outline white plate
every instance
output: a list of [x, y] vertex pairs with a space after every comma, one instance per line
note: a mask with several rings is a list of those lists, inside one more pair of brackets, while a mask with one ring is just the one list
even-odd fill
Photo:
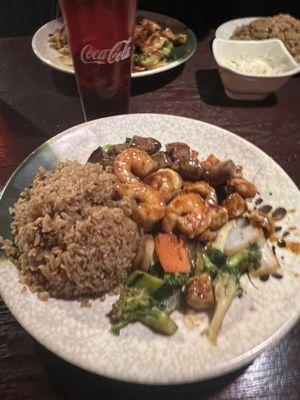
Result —
[[231, 20], [224, 23], [218, 27], [215, 33], [215, 37], [217, 38], [224, 39], [230, 39], [231, 36], [234, 32], [236, 28], [237, 27], [248, 24], [257, 19], [263, 17], [246, 17], [244, 18], [240, 18]]
[[[126, 381], [153, 384], [170, 384], [197, 381], [221, 375], [246, 365], [262, 352], [278, 342], [296, 322], [300, 314], [300, 275], [299, 258], [286, 250], [277, 248], [279, 258], [283, 254], [282, 268], [283, 280], [271, 278], [266, 283], [256, 279], [254, 288], [244, 276], [243, 283], [246, 293], [241, 299], [235, 298], [225, 319], [216, 347], [212, 347], [201, 333], [207, 325], [206, 314], [198, 314], [197, 320], [198, 326], [194, 329], [188, 329], [186, 318], [177, 311], [172, 315], [180, 328], [173, 337], [165, 337], [154, 333], [140, 324], [128, 325], [118, 337], [110, 333], [110, 325], [106, 315], [114, 299], [110, 297], [104, 302], [94, 300], [91, 309], [81, 308], [78, 302], [51, 299], [43, 303], [31, 292], [22, 293], [17, 274], [17, 270], [8, 260], [3, 260], [0, 269], [0, 292], [7, 306], [20, 323], [33, 337], [50, 350], [70, 362], [89, 371], [109, 377]], [[256, 184], [262, 198], [275, 207], [283, 204], [287, 209], [296, 208], [280, 224], [284, 229], [293, 225], [298, 226], [300, 194], [296, 186], [284, 171], [268, 156], [252, 144], [226, 130], [200, 121], [174, 116], [151, 114], [134, 114], [96, 120], [71, 128], [51, 139], [39, 148], [21, 164], [4, 190], [0, 204], [0, 235], [8, 235], [8, 207], [17, 197], [20, 190], [31, 183], [39, 165], [52, 168], [57, 160], [75, 159], [84, 163], [92, 151], [100, 144], [121, 142], [129, 135], [154, 136], [164, 143], [175, 141], [185, 141], [204, 157], [212, 153], [223, 159], [231, 158], [244, 166], [246, 176]]]
[[[184, 63], [193, 56], [197, 46], [197, 41], [194, 33], [189, 28], [179, 21], [173, 18], [159, 14], [147, 11], [138, 11], [136, 15], [141, 15], [151, 19], [162, 25], [169, 27], [176, 33], [185, 33], [188, 37], [187, 43], [181, 46], [175, 47], [174, 52], [176, 60], [155, 69], [146, 71], [132, 73], [132, 77], [141, 77], [155, 74], [163, 72], [176, 67]], [[59, 57], [59, 53], [48, 45], [49, 34], [54, 33], [57, 28], [61, 28], [63, 24], [62, 18], [58, 18], [47, 23], [38, 30], [34, 35], [32, 41], [32, 47], [35, 54], [40, 60], [51, 67], [66, 73], [74, 74], [74, 70], [73, 66], [67, 66], [62, 63]]]

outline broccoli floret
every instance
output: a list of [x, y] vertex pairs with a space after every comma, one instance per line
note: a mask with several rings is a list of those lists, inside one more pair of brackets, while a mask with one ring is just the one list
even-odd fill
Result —
[[175, 289], [179, 289], [183, 287], [191, 275], [187, 274], [182, 274], [178, 273], [170, 274], [165, 273], [161, 267], [158, 263], [151, 265], [149, 273], [161, 279], [167, 284], [173, 288]]
[[216, 305], [213, 317], [207, 330], [207, 335], [210, 342], [215, 345], [216, 343], [218, 334], [221, 328], [222, 323], [227, 312], [234, 298], [237, 294], [237, 285], [235, 277], [225, 272], [219, 272], [213, 283]]
[[174, 274], [166, 274], [163, 276], [163, 280], [174, 289], [179, 289], [183, 287], [189, 278], [189, 274], [181, 274], [178, 273]]
[[162, 279], [164, 274], [164, 272], [161, 267], [159, 263], [157, 261], [150, 266], [149, 273], [154, 276], [156, 276]]
[[218, 267], [214, 264], [206, 253], [203, 254], [203, 259], [204, 271], [205, 271], [210, 274], [211, 277], [213, 278], [217, 275], [218, 271]]
[[174, 46], [171, 42], [167, 41], [163, 48], [160, 51], [161, 58], [166, 58], [167, 60], [171, 60], [172, 58], [172, 51], [174, 47]]
[[256, 245], [252, 245], [246, 250], [244, 250], [238, 253], [233, 256], [227, 261], [225, 265], [225, 269], [230, 273], [235, 274], [241, 274], [246, 271], [252, 268], [256, 269], [259, 267], [261, 258], [261, 252]]
[[158, 307], [154, 299], [147, 294], [143, 289], [135, 288], [126, 288], [121, 293], [119, 299], [113, 304], [112, 309], [109, 315], [113, 323], [111, 329], [113, 333], [119, 334], [120, 330], [128, 324], [138, 321], [146, 325], [163, 334], [170, 335], [174, 334], [178, 328], [175, 322], [162, 310]]
[[220, 266], [224, 265], [226, 261], [226, 257], [223, 252], [222, 252], [218, 249], [213, 248], [208, 251], [208, 255], [210, 259], [215, 265]]

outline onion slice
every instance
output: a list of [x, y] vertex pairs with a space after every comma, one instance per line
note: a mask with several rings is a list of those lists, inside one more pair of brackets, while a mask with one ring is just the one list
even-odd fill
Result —
[[134, 268], [137, 269], [144, 270], [142, 271], [148, 272], [153, 262], [154, 247], [154, 243], [153, 236], [149, 234], [145, 234], [142, 238], [139, 244], [138, 250], [134, 261]]

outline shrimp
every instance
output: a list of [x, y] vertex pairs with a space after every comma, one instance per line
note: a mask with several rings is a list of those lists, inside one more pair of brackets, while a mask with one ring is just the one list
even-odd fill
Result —
[[227, 182], [227, 189], [228, 189], [230, 193], [235, 192], [239, 193], [242, 197], [247, 198], [253, 198], [256, 194], [257, 190], [255, 185], [245, 179], [241, 177], [237, 177], [233, 178]]
[[144, 180], [144, 182], [160, 192], [164, 199], [167, 204], [170, 200], [178, 194], [182, 187], [182, 180], [179, 174], [175, 171], [166, 167], [165, 169], [160, 169], [148, 175]]
[[150, 231], [153, 225], [164, 217], [165, 211], [165, 206], [163, 198], [161, 194], [156, 190], [149, 186], [144, 184], [138, 183], [124, 184], [120, 183], [116, 185], [116, 190], [120, 195], [129, 197], [137, 202], [137, 205], [133, 212], [133, 218], [135, 222], [143, 227], [145, 231]]
[[232, 193], [223, 201], [222, 205], [227, 209], [229, 217], [229, 219], [233, 219], [241, 215], [245, 212], [247, 208], [245, 199], [238, 193]]
[[218, 204], [218, 201], [215, 189], [208, 184], [207, 182], [203, 181], [193, 182], [185, 182], [183, 186], [183, 192], [188, 193], [199, 193], [207, 202], [210, 206], [214, 206]]
[[198, 236], [210, 226], [212, 217], [212, 210], [199, 194], [194, 193], [190, 193], [176, 196], [167, 206], [165, 216], [162, 223], [162, 227], [165, 232], [169, 232], [176, 228], [177, 228], [185, 235], [189, 238], [192, 239]]
[[114, 173], [117, 177], [120, 182], [128, 184], [132, 184], [141, 182], [139, 178], [143, 178], [157, 168], [157, 163], [145, 152], [137, 148], [128, 148], [116, 156], [114, 163], [113, 170]]

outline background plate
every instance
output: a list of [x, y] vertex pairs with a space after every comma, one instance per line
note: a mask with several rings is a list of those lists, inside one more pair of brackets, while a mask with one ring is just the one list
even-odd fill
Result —
[[226, 39], [230, 39], [231, 36], [236, 28], [237, 27], [239, 26], [248, 24], [257, 19], [263, 17], [246, 17], [244, 18], [240, 18], [231, 20], [224, 23], [218, 27], [215, 33], [215, 37], [217, 38]]
[[[191, 30], [179, 21], [173, 18], [152, 12], [139, 10], [136, 15], [142, 15], [170, 28], [176, 33], [185, 33], [188, 37], [186, 44], [175, 48], [174, 52], [176, 60], [158, 68], [152, 70], [132, 73], [132, 77], [141, 77], [156, 74], [176, 67], [184, 63], [193, 56], [197, 46], [197, 41], [195, 35], [192, 30]], [[49, 34], [54, 33], [55, 30], [63, 25], [62, 17], [49, 22], [40, 28], [34, 35], [32, 41], [32, 47], [35, 54], [40, 60], [49, 66], [66, 73], [74, 74], [74, 67], [64, 65], [59, 58], [59, 53], [54, 49], [50, 47], [48, 42]]]
[[[17, 269], [7, 260], [3, 259], [0, 268], [0, 291], [7, 306], [20, 323], [33, 337], [50, 350], [73, 364], [101, 375], [126, 381], [153, 384], [169, 384], [196, 381], [217, 376], [241, 367], [253, 360], [256, 356], [279, 340], [293, 326], [300, 314], [300, 276], [299, 257], [278, 248], [278, 257], [284, 254], [282, 265], [283, 280], [270, 278], [268, 282], [255, 281], [255, 288], [244, 276], [243, 283], [246, 293], [241, 299], [235, 298], [225, 319], [216, 347], [212, 347], [201, 333], [207, 325], [207, 315], [199, 313], [196, 319], [197, 328], [191, 329], [189, 319], [178, 312], [173, 315], [180, 328], [170, 339], [154, 333], [140, 324], [131, 325], [122, 331], [118, 338], [109, 332], [110, 325], [106, 315], [115, 297], [109, 296], [105, 302], [94, 300], [91, 309], [81, 308], [78, 302], [51, 299], [45, 303], [29, 292], [21, 293], [22, 286], [18, 283]], [[244, 166], [246, 177], [256, 184], [262, 198], [268, 203], [274, 206], [284, 205], [287, 209], [296, 208], [280, 224], [284, 228], [298, 224], [299, 218], [300, 193], [295, 185], [283, 170], [269, 157], [256, 147], [239, 137], [219, 127], [195, 120], [180, 117], [152, 114], [133, 114], [96, 120], [74, 127], [54, 137], [28, 157], [16, 171], [4, 189], [0, 203], [0, 235], [7, 236], [9, 219], [8, 206], [14, 204], [21, 189], [32, 181], [39, 165], [49, 168], [54, 168], [56, 160], [76, 159], [84, 164], [92, 151], [100, 144], [121, 142], [130, 135], [154, 136], [164, 143], [175, 141], [184, 141], [200, 152], [201, 158], [213, 153], [222, 159], [230, 158]], [[299, 239], [294, 234], [290, 236]]]

